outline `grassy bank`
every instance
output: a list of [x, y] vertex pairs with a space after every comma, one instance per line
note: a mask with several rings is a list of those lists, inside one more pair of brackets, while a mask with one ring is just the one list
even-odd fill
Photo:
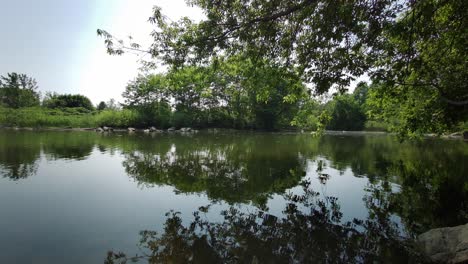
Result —
[[135, 111], [127, 110], [108, 110], [91, 112], [80, 108], [58, 109], [50, 109], [38, 107], [34, 107], [32, 108], [22, 108], [18, 109], [0, 108], [0, 125], [5, 126], [32, 127], [74, 127], [79, 128], [86, 127], [107, 126], [122, 127], [135, 126], [139, 125], [139, 115]]
[[[0, 126], [15, 127], [48, 128], [65, 128], [69, 127], [76, 128], [88, 128], [102, 126], [108, 126], [118, 128], [125, 128], [130, 127], [145, 128], [151, 126], [155, 126], [159, 128], [166, 128], [170, 126], [180, 127], [197, 125], [181, 123], [174, 115], [169, 115], [163, 125], [157, 121], [150, 121], [153, 119], [134, 110], [127, 109], [117, 110], [91, 111], [81, 108], [72, 108], [52, 109], [41, 107], [35, 107], [14, 109], [0, 107]], [[365, 124], [363, 131], [375, 131], [390, 132], [391, 129], [389, 124], [383, 122], [368, 120]], [[464, 122], [455, 127], [453, 131], [447, 131], [447, 134], [460, 131], [468, 131], [468, 122]], [[205, 126], [200, 127], [213, 127], [209, 125]], [[222, 127], [229, 128], [229, 126], [220, 126]]]

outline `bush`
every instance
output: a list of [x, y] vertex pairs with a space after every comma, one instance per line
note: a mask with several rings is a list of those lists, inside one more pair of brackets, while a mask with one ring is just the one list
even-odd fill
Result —
[[0, 108], [0, 124], [7, 126], [32, 127], [91, 127], [95, 126], [93, 115], [88, 113], [84, 114], [79, 112], [82, 110], [78, 110], [69, 112], [65, 112], [59, 109], [46, 109], [38, 107], [33, 107], [29, 108], [14, 109], [8, 108]]
[[135, 126], [146, 127], [150, 126], [154, 126], [162, 128], [166, 128], [171, 126], [171, 120], [172, 112], [170, 107], [168, 103], [162, 102], [154, 102], [154, 103], [137, 106], [134, 106], [127, 109], [138, 113], [139, 117]]
[[90, 111], [95, 109], [90, 100], [90, 99], [85, 96], [81, 95], [67, 95], [69, 94], [61, 95], [54, 94], [50, 95], [50, 94], [44, 99], [43, 104], [43, 106], [50, 108], [84, 108], [90, 110]]
[[124, 109], [122, 110], [105, 110], [101, 112], [95, 116], [96, 124], [99, 126], [124, 127], [137, 126], [141, 126], [141, 119], [140, 115], [137, 111], [128, 109]]

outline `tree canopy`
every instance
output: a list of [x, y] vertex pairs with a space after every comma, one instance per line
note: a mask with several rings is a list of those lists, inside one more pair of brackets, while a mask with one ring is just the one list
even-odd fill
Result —
[[275, 129], [289, 126], [292, 119], [297, 112], [299, 101], [306, 96], [306, 90], [298, 75], [293, 73], [282, 67], [272, 65], [267, 62], [253, 61], [245, 56], [232, 56], [228, 58], [219, 57], [213, 64], [205, 66], [188, 66], [180, 68], [175, 68], [164, 74], [158, 74], [145, 76], [141, 75], [129, 83], [123, 94], [127, 107], [140, 109], [144, 112], [150, 112], [153, 117], [163, 109], [167, 109], [169, 104], [174, 111], [172, 119], [174, 126], [180, 126], [184, 125], [201, 127], [210, 126], [220, 126], [240, 128]]
[[43, 104], [45, 106], [49, 108], [79, 108], [77, 107], [83, 108], [89, 110], [94, 110], [94, 106], [92, 105], [91, 100], [87, 97], [83, 95], [75, 94], [77, 95], [67, 94], [60, 95], [58, 94], [48, 94], [46, 98], [44, 99]]
[[98, 103], [97, 110], [101, 110], [99, 111], [104, 110], [108, 107], [107, 106], [106, 103], [103, 101], [102, 100], [99, 104]]
[[13, 72], [14, 73], [9, 73], [5, 76], [0, 76], [0, 105], [13, 108], [27, 107], [31, 106], [35, 106], [39, 105], [39, 94], [37, 91], [38, 87], [35, 79], [24, 74], [20, 74]]
[[[173, 67], [192, 65], [207, 65], [214, 62], [220, 56], [234, 56], [242, 52], [253, 61], [267, 61], [276, 67], [283, 67], [289, 71], [298, 73], [302, 81], [311, 84], [315, 92], [319, 94], [327, 92], [332, 88], [344, 91], [349, 87], [351, 81], [366, 73], [376, 82], [385, 84], [374, 93], [382, 105], [391, 105], [399, 111], [398, 115], [402, 120], [399, 127], [400, 133], [424, 132], [441, 132], [466, 119], [468, 108], [467, 42], [467, 31], [468, 3], [463, 0], [394, 1], [390, 0], [357, 1], [305, 0], [282, 1], [278, 0], [226, 1], [202, 0], [192, 0], [187, 3], [201, 8], [206, 16], [202, 21], [196, 22], [186, 17], [174, 22], [165, 17], [159, 7], [155, 7], [149, 21], [155, 25], [151, 35], [155, 41], [146, 49], [133, 42], [127, 45], [104, 30], [99, 29], [98, 34], [104, 36], [109, 54], [122, 54], [127, 49], [140, 50], [150, 53], [154, 59], [160, 60]], [[380, 116], [385, 119], [390, 113]]]

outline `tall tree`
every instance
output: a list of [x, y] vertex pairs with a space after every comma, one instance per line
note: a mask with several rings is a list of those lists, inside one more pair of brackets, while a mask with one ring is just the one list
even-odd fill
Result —
[[97, 110], [101, 110], [99, 111], [104, 110], [108, 107], [107, 106], [106, 103], [103, 101], [102, 100], [99, 104], [98, 103]]
[[[98, 34], [104, 36], [109, 54], [122, 54], [126, 48], [142, 50], [174, 67], [186, 64], [205, 64], [220, 54], [229, 55], [245, 52], [254, 60], [267, 59], [285, 67], [292, 66], [297, 69], [305, 82], [312, 83], [317, 93], [324, 93], [333, 87], [343, 91], [349, 86], [351, 80], [365, 73], [387, 83], [384, 93], [408, 107], [408, 111], [400, 113], [409, 124], [400, 128], [403, 133], [411, 133], [423, 127], [441, 131], [427, 124], [436, 122], [438, 128], [446, 129], [466, 118], [468, 101], [467, 84], [467, 32], [468, 2], [464, 0], [429, 0], [425, 1], [403, 0], [344, 1], [324, 0], [294, 0], [288, 1], [270, 0], [234, 1], [192, 0], [188, 4], [200, 7], [207, 17], [198, 23], [184, 17], [177, 22], [170, 22], [161, 12], [157, 6], [150, 20], [156, 27], [152, 34], [155, 42], [146, 50], [133, 42], [127, 47], [104, 30], [98, 30]], [[428, 113], [426, 118], [415, 118], [410, 113], [420, 111]]]
[[37, 83], [35, 79], [27, 76], [26, 74], [20, 74], [13, 72], [14, 73], [9, 73], [5, 76], [0, 76], [0, 104], [8, 107], [15, 108], [35, 106], [39, 105], [39, 94], [37, 91], [38, 87]]

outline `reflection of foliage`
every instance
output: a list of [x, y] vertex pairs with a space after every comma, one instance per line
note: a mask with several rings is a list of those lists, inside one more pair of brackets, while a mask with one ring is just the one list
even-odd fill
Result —
[[41, 147], [39, 142], [35, 138], [31, 138], [22, 133], [10, 133], [2, 132], [0, 135], [0, 174], [4, 177], [13, 180], [17, 180], [24, 179], [34, 174], [37, 170], [37, 161], [40, 156]]
[[[418, 160], [408, 164], [402, 161], [391, 168], [398, 175], [402, 182], [400, 192], [392, 193], [393, 204], [395, 212], [401, 216], [404, 220], [406, 225], [416, 233], [420, 233], [426, 231], [430, 228], [459, 225], [468, 221], [468, 183], [464, 166], [464, 160], [460, 158], [459, 160], [446, 160], [446, 157], [439, 157], [439, 161], [434, 161], [432, 167], [428, 167], [426, 162]], [[458, 163], [458, 166], [447, 169], [453, 162]]]
[[[166, 184], [174, 186], [179, 192], [206, 192], [209, 197], [216, 200], [220, 199], [230, 202], [241, 202], [252, 201], [258, 205], [264, 206], [270, 193], [282, 193], [288, 188], [295, 187], [303, 175], [304, 165], [300, 158], [295, 154], [291, 153], [294, 149], [289, 148], [287, 142], [280, 143], [266, 147], [271, 143], [268, 137], [257, 137], [245, 139], [238, 138], [235, 142], [227, 135], [215, 137], [206, 137], [194, 139], [180, 139], [178, 144], [172, 150], [162, 147], [155, 147], [156, 151], [142, 152], [131, 152], [126, 154], [126, 159], [123, 164], [129, 174], [141, 184]], [[164, 141], [160, 144], [164, 145]]]
[[95, 135], [88, 133], [72, 133], [63, 132], [57, 133], [42, 136], [43, 149], [44, 153], [53, 159], [74, 159], [78, 160], [83, 159], [91, 154], [93, 148], [95, 143]]
[[[355, 176], [363, 175], [367, 177], [372, 185], [368, 190], [374, 192], [370, 198], [387, 204], [388, 209], [382, 209], [383, 204], [376, 206], [383, 210], [387, 210], [400, 216], [412, 234], [418, 234], [432, 228], [462, 224], [468, 222], [468, 181], [465, 176], [467, 170], [465, 162], [468, 155], [467, 148], [455, 141], [426, 140], [421, 142], [411, 142], [397, 143], [395, 138], [385, 137], [335, 137], [323, 136], [318, 145], [321, 155], [331, 161], [331, 166], [341, 171], [350, 168]], [[392, 183], [400, 186], [396, 189], [391, 188]]]
[[24, 179], [36, 173], [38, 167], [36, 163], [29, 163], [31, 164], [24, 163], [20, 163], [22, 164], [14, 163], [16, 164], [12, 164], [5, 166], [0, 165], [0, 173], [4, 175], [3, 177], [6, 177], [10, 179], [15, 181], [17, 180]]
[[145, 254], [128, 259], [124, 253], [109, 252], [105, 263], [124, 263], [129, 260], [147, 259], [149, 263], [311, 263], [331, 263], [384, 262], [393, 263], [422, 261], [410, 245], [399, 238], [397, 226], [391, 223], [388, 215], [383, 215], [377, 219], [359, 220], [344, 223], [340, 222], [342, 214], [336, 198], [328, 197], [324, 200], [318, 199], [318, 193], [310, 190], [309, 183], [303, 182], [304, 193], [300, 195], [286, 195], [288, 202], [281, 218], [261, 211], [247, 213], [233, 207], [222, 212], [223, 222], [211, 222], [202, 215], [208, 209], [204, 206], [194, 213], [194, 218], [190, 225], [184, 226], [178, 213], [169, 212], [162, 235], [152, 231], [141, 231], [141, 245]]
[[41, 155], [41, 151], [46, 154], [46, 157], [53, 159], [82, 159], [90, 155], [96, 139], [94, 134], [86, 133], [45, 132], [29, 132], [3, 131], [0, 134], [0, 173], [5, 177], [15, 180], [24, 179], [36, 173], [38, 166], [38, 161]]
[[[432, 228], [468, 223], [468, 193], [467, 166], [468, 148], [458, 141], [426, 140], [419, 142], [397, 143], [396, 138], [383, 136], [351, 137], [324, 136], [320, 138], [313, 138], [308, 135], [255, 134], [241, 133], [201, 133], [188, 136], [155, 134], [150, 137], [139, 134], [127, 135], [103, 134], [76, 132], [23, 132], [6, 130], [0, 133], [0, 176], [14, 180], [24, 179], [36, 173], [41, 155], [47, 159], [83, 159], [90, 156], [95, 145], [101, 152], [114, 153], [123, 153], [125, 159], [123, 165], [129, 175], [141, 185], [169, 185], [184, 193], [205, 193], [213, 201], [224, 200], [230, 204], [251, 202], [262, 209], [266, 209], [268, 199], [274, 194], [282, 194], [299, 183], [311, 161], [323, 160], [327, 167], [343, 172], [348, 170], [355, 177], [366, 177], [369, 181], [363, 201], [378, 220], [380, 215], [392, 214], [400, 217], [409, 235], [415, 235]], [[329, 173], [332, 180], [337, 178], [322, 166], [318, 176]]]

